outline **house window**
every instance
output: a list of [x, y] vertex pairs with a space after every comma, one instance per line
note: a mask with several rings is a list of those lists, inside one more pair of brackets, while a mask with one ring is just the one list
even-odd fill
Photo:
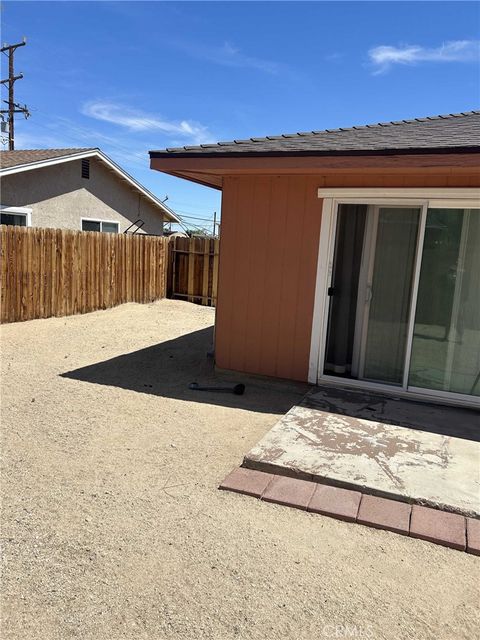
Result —
[[3, 213], [3, 211], [0, 215], [0, 223], [3, 225], [27, 226], [27, 214], [15, 213]]
[[22, 226], [31, 227], [31, 208], [8, 206], [0, 205], [0, 224], [12, 226]]
[[82, 231], [92, 231], [108, 233], [119, 233], [119, 224], [118, 222], [89, 219], [84, 218], [81, 222], [81, 227]]
[[81, 174], [82, 178], [87, 179], [89, 179], [90, 175], [90, 161], [87, 157], [87, 159], [82, 159], [81, 162]]

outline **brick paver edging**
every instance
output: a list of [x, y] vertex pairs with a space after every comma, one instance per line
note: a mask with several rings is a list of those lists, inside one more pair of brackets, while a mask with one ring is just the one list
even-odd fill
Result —
[[412, 537], [420, 538], [434, 543], [480, 556], [480, 521], [458, 514], [384, 498], [310, 481], [240, 467], [233, 470], [218, 488], [248, 495], [267, 501], [373, 527], [387, 530]]

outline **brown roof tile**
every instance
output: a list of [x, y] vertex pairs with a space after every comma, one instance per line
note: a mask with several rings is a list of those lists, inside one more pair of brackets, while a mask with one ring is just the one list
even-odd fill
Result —
[[7, 168], [24, 165], [51, 159], [74, 155], [81, 153], [96, 150], [93, 148], [66, 148], [62, 149], [39, 149], [25, 150], [3, 151], [0, 152], [0, 168]]
[[204, 157], [221, 155], [225, 156], [254, 155], [309, 155], [362, 154], [402, 152], [454, 151], [455, 149], [470, 150], [480, 150], [480, 111], [471, 111], [458, 114], [451, 114], [344, 128], [253, 138], [207, 145], [182, 147], [150, 152], [151, 157], [179, 156]]

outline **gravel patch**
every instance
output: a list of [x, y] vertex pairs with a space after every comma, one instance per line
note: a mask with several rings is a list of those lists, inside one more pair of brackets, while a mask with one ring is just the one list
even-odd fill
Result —
[[[130, 304], [84, 315], [33, 321], [2, 326], [2, 445], [3, 639], [71, 640], [172, 639], [186, 640], [359, 638], [460, 640], [478, 638], [478, 558], [425, 542], [267, 503], [217, 489], [218, 484], [269, 429], [304, 394], [306, 386], [216, 372], [206, 353], [211, 345], [214, 310], [180, 301], [163, 300], [149, 305]], [[188, 391], [188, 382], [216, 382], [241, 381], [248, 385], [244, 396]]]

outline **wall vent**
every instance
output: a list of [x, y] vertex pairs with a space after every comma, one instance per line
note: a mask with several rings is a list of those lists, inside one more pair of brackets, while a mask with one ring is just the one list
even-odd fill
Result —
[[81, 162], [81, 174], [82, 178], [87, 179], [91, 178], [90, 177], [90, 161], [87, 157], [87, 159], [82, 159]]

